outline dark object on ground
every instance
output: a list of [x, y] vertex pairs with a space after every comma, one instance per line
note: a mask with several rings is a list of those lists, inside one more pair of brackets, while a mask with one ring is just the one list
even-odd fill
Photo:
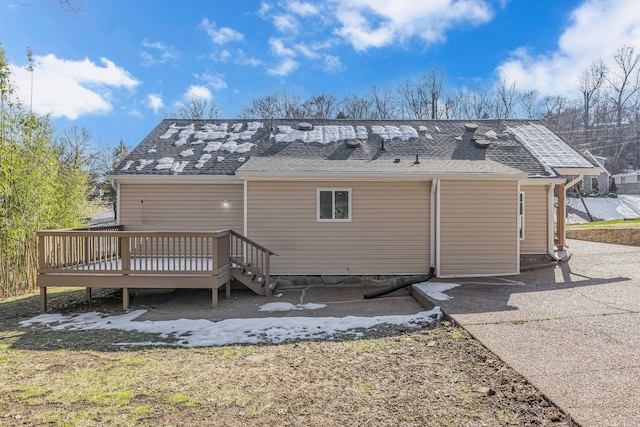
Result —
[[428, 274], [428, 275], [417, 278], [404, 281], [399, 284], [393, 286], [389, 288], [384, 289], [380, 291], [364, 294], [364, 299], [371, 299], [375, 298], [391, 293], [408, 286], [418, 283], [429, 281], [434, 275], [435, 270], [432, 266]]

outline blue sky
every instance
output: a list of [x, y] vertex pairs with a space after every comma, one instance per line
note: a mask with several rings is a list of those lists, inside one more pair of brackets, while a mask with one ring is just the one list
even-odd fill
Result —
[[578, 73], [597, 58], [608, 60], [616, 49], [627, 43], [640, 47], [640, 2], [636, 0], [347, 0], [238, 0], [234, 1], [80, 0], [80, 12], [67, 12], [55, 0], [0, 0], [0, 41], [7, 54], [21, 99], [29, 100], [31, 79], [25, 70], [27, 46], [31, 47], [35, 56], [33, 108], [38, 113], [50, 113], [58, 130], [75, 125], [86, 127], [102, 145], [114, 145], [121, 139], [134, 146], [162, 119], [178, 109], [177, 104], [192, 96], [201, 97], [220, 105], [222, 118], [234, 118], [251, 99], [284, 89], [303, 98], [325, 91], [340, 99], [350, 93], [364, 94], [372, 85], [392, 88], [404, 80], [417, 78], [433, 64], [445, 69], [448, 88], [488, 87], [499, 78], [507, 78], [524, 90], [535, 89], [544, 94], [574, 94]]

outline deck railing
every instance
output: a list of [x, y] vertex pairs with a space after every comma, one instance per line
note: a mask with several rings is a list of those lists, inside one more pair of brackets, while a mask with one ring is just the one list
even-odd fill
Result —
[[97, 274], [193, 274], [212, 273], [229, 264], [230, 236], [229, 231], [208, 232], [150, 232], [122, 231], [122, 226], [75, 230], [55, 230], [38, 232], [40, 252], [39, 274], [59, 273], [92, 275]]
[[39, 248], [39, 263], [37, 284], [40, 288], [40, 311], [46, 311], [46, 299], [47, 287], [68, 287], [79, 286], [87, 288], [87, 299], [91, 299], [91, 288], [121, 288], [123, 292], [123, 307], [127, 309], [129, 302], [128, 288], [212, 288], [212, 306], [217, 306], [217, 289], [226, 285], [226, 295], [230, 297], [230, 283], [232, 276], [260, 295], [270, 294], [270, 256], [276, 254], [241, 235], [229, 230], [211, 232], [127, 231], [121, 226], [104, 226], [84, 229], [39, 231], [37, 235]]
[[239, 268], [245, 271], [252, 277], [254, 281], [261, 283], [267, 294], [269, 294], [271, 288], [270, 279], [270, 259], [271, 255], [277, 255], [276, 253], [262, 246], [242, 235], [231, 230], [230, 233], [230, 257], [234, 268]]

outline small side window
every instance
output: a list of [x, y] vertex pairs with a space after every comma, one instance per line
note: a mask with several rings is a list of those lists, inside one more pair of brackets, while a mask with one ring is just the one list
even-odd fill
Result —
[[344, 222], [351, 221], [351, 189], [317, 189], [317, 221], [331, 221]]

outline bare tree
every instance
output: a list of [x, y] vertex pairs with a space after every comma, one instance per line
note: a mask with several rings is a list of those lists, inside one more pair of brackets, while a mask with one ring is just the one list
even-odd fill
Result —
[[54, 149], [57, 155], [59, 164], [64, 165], [69, 165], [75, 168], [84, 166], [91, 170], [95, 168], [95, 163], [98, 157], [96, 152], [92, 150], [92, 136], [89, 130], [84, 127], [79, 127], [75, 125], [64, 130], [55, 140], [53, 144]]
[[578, 86], [582, 95], [583, 107], [583, 123], [585, 138], [589, 138], [589, 131], [591, 127], [591, 110], [595, 104], [599, 101], [599, 97], [602, 86], [605, 81], [607, 72], [606, 66], [602, 60], [597, 60], [592, 62], [589, 68], [582, 71], [579, 78]]
[[617, 164], [628, 141], [623, 138], [624, 134], [622, 125], [626, 107], [633, 103], [634, 98], [640, 89], [640, 56], [632, 46], [627, 45], [618, 49], [614, 55], [614, 65], [607, 76], [607, 81], [611, 92], [610, 99], [614, 106], [615, 111], [616, 135], [618, 146], [613, 159], [613, 163]]
[[357, 94], [349, 94], [342, 100], [341, 105], [345, 118], [351, 119], [362, 120], [370, 119], [372, 115], [371, 111], [372, 108], [370, 100]]
[[392, 91], [388, 88], [380, 88], [374, 84], [370, 89], [369, 94], [371, 109], [371, 118], [385, 120], [397, 118], [398, 110], [397, 100], [393, 95]]
[[205, 119], [214, 119], [219, 117], [220, 109], [216, 104], [203, 98], [191, 97], [188, 101], [179, 105], [177, 114], [175, 116], [182, 119], [192, 119], [196, 120]]
[[438, 107], [440, 98], [444, 90], [444, 83], [445, 75], [443, 67], [438, 69], [432, 64], [429, 71], [422, 79], [428, 91], [431, 115], [431, 119], [435, 119], [439, 118]]
[[415, 119], [425, 119], [429, 118], [429, 103], [428, 99], [427, 88], [419, 82], [415, 82], [408, 79], [399, 85], [398, 91], [400, 96], [401, 112], [402, 118]]
[[275, 92], [252, 100], [248, 106], [244, 106], [240, 114], [241, 117], [246, 118], [269, 119], [292, 119], [304, 117], [304, 109], [298, 96], [283, 91], [281, 92]]
[[331, 94], [327, 94], [323, 93], [313, 96], [302, 104], [302, 117], [309, 118], [325, 119], [334, 118], [336, 115], [337, 102], [335, 96]]
[[462, 92], [458, 91], [459, 92], [451, 93], [447, 94], [444, 99], [442, 112], [441, 115], [444, 119], [458, 119], [464, 117], [461, 95]]
[[493, 102], [494, 114], [494, 118], [508, 118], [512, 117], [515, 105], [516, 105], [517, 94], [515, 82], [510, 82], [505, 79], [500, 79], [495, 85], [493, 91], [494, 98]]
[[463, 89], [458, 92], [457, 97], [460, 115], [458, 118], [469, 119], [482, 119], [490, 117], [492, 109], [490, 99], [486, 92], [482, 89], [472, 90]]
[[539, 93], [535, 90], [531, 90], [526, 92], [521, 93], [519, 97], [519, 104], [526, 118], [530, 119], [542, 117], [543, 113], [541, 109], [540, 102]]

